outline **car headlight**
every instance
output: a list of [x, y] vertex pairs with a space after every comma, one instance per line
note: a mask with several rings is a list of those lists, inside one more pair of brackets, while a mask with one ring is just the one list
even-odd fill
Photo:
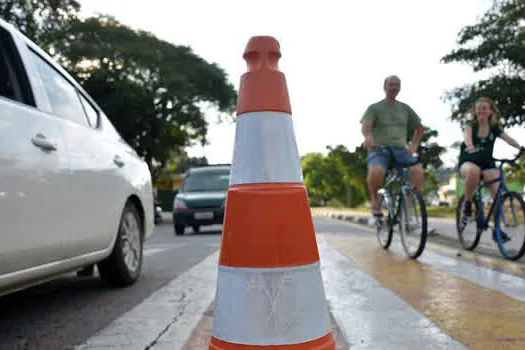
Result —
[[186, 204], [182, 199], [176, 198], [174, 199], [173, 208], [176, 209], [187, 209], [187, 205]]

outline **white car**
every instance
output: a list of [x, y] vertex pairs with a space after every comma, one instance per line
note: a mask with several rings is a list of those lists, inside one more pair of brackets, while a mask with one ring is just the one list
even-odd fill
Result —
[[121, 137], [99, 107], [72, 77], [42, 50], [7, 22], [0, 20], [0, 295], [5, 294], [47, 281], [63, 274], [75, 271], [82, 275], [93, 273], [95, 264], [102, 280], [111, 284], [123, 286], [132, 284], [139, 278], [142, 267], [143, 243], [154, 230], [153, 192], [151, 174], [147, 165]]

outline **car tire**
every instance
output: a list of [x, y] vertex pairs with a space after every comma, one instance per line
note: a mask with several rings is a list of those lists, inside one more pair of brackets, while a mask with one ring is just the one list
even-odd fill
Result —
[[192, 228], [194, 233], [199, 233], [200, 231], [200, 225], [193, 225]]
[[174, 230], [176, 235], [184, 235], [185, 231], [185, 225], [175, 224], [174, 226]]
[[[125, 207], [122, 213], [116, 240], [111, 255], [107, 258], [98, 264], [98, 270], [102, 281], [107, 285], [123, 287], [133, 284], [139, 279], [142, 267], [143, 257], [143, 239], [144, 235], [142, 221], [135, 206], [129, 201]], [[132, 255], [136, 258], [130, 262]]]

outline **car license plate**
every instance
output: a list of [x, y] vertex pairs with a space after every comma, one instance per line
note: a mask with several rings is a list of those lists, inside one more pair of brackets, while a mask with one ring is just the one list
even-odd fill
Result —
[[212, 213], [214, 212], [197, 212], [195, 213], [194, 214], [194, 218], [198, 220], [209, 219], [213, 219], [214, 214]]

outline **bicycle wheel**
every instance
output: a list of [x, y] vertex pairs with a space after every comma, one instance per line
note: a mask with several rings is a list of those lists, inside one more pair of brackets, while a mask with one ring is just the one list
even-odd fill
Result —
[[[506, 192], [501, 198], [501, 210], [498, 210], [496, 221], [500, 225], [495, 225], [496, 237], [497, 243], [500, 251], [505, 258], [509, 260], [516, 260], [523, 256], [525, 252], [525, 203], [522, 197], [517, 192]], [[505, 242], [502, 239], [503, 234], [505, 234], [511, 239]]]
[[408, 188], [400, 200], [399, 215], [399, 227], [401, 236], [401, 240], [403, 248], [408, 257], [415, 259], [421, 255], [425, 247], [427, 236], [427, 214], [425, 204], [421, 194], [417, 188]]
[[456, 209], [456, 228], [458, 236], [459, 242], [463, 249], [470, 251], [474, 250], [477, 246], [480, 240], [481, 235], [482, 231], [480, 225], [479, 219], [480, 215], [478, 215], [484, 211], [480, 212], [479, 203], [477, 199], [477, 193], [473, 199], [473, 212], [471, 218], [467, 221], [465, 226], [463, 226], [461, 220], [462, 220], [463, 208], [465, 198], [463, 194], [459, 200]]
[[387, 250], [391, 244], [393, 236], [393, 221], [390, 209], [391, 203], [391, 198], [389, 193], [380, 194], [379, 204], [380, 202], [380, 209], [383, 215], [380, 220], [376, 219], [375, 223], [376, 231], [376, 236], [381, 247]]

